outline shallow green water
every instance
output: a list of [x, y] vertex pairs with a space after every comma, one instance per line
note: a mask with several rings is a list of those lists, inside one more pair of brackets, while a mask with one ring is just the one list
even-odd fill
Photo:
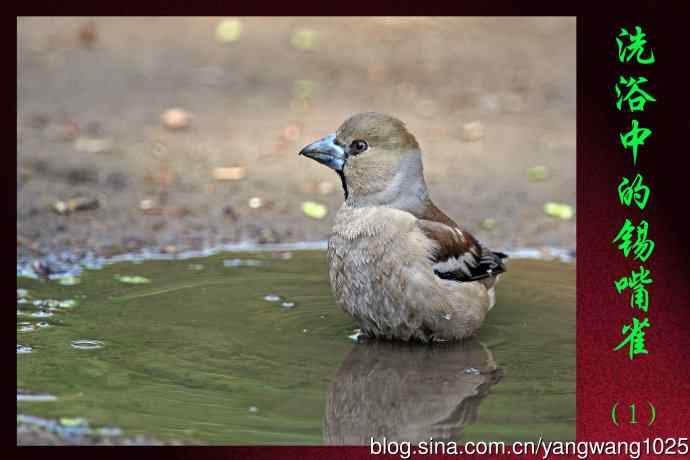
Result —
[[[84, 416], [91, 424], [122, 427], [125, 435], [145, 434], [157, 438], [220, 444], [314, 444], [359, 441], [370, 434], [376, 436], [470, 440], [489, 439], [575, 439], [575, 265], [556, 262], [511, 259], [508, 272], [500, 282], [497, 302], [476, 340], [457, 345], [441, 344], [431, 347], [421, 345], [357, 344], [348, 338], [356, 325], [332, 303], [324, 251], [297, 251], [289, 261], [273, 258], [271, 253], [228, 254], [199, 259], [115, 264], [82, 273], [80, 285], [63, 286], [56, 282], [18, 278], [18, 287], [28, 289], [34, 299], [77, 299], [77, 307], [57, 309], [49, 319], [18, 315], [17, 323], [46, 321], [52, 327], [17, 333], [17, 343], [33, 347], [32, 353], [17, 354], [17, 388], [46, 392], [58, 398], [49, 402], [18, 402], [18, 413], [51, 418]], [[91, 339], [103, 341], [104, 348], [89, 350], [72, 348], [72, 340]], [[226, 267], [222, 261], [231, 258], [261, 260], [264, 266]], [[149, 278], [149, 284], [122, 284], [115, 275], [135, 275]], [[39, 309], [26, 302], [17, 308], [29, 314]], [[270, 294], [282, 297], [277, 303], [263, 299]], [[295, 308], [282, 308], [281, 301], [295, 302]]]

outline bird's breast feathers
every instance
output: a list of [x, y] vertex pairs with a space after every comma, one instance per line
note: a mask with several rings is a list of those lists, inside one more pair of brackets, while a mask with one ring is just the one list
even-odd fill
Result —
[[347, 240], [353, 240], [361, 238], [376, 238], [386, 240], [397, 238], [414, 229], [416, 219], [412, 214], [397, 209], [377, 206], [357, 207], [350, 207], [345, 202], [338, 212], [335, 219], [332, 234]]

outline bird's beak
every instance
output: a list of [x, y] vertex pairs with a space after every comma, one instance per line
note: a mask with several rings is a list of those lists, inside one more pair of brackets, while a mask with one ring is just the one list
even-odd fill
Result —
[[335, 144], [335, 134], [329, 134], [329, 135], [304, 147], [299, 153], [299, 155], [303, 155], [313, 159], [339, 172], [342, 172], [346, 162], [347, 156], [343, 148]]

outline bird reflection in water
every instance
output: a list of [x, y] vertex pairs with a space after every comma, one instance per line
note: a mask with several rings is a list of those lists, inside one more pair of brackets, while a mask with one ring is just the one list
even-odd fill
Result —
[[503, 371], [497, 367], [492, 352], [475, 338], [456, 343], [437, 343], [425, 345], [369, 340], [355, 345], [341, 366], [328, 392], [324, 425], [324, 443], [340, 445], [368, 445], [371, 438], [417, 443], [432, 438], [439, 441], [460, 440], [464, 426], [478, 421], [480, 403], [487, 395], [491, 387], [500, 381]]

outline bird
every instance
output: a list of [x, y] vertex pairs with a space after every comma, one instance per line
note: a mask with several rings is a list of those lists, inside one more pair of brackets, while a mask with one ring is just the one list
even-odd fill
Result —
[[368, 445], [372, 436], [398, 442], [405, 441], [416, 443], [427, 440], [450, 441], [462, 439], [465, 426], [478, 422], [480, 406], [494, 386], [502, 380], [505, 372], [496, 362], [491, 350], [474, 337], [459, 343], [435, 344], [431, 346], [410, 346], [406, 343], [366, 341], [352, 348], [329, 385], [323, 427], [324, 443], [328, 445]]
[[461, 340], [476, 334], [490, 309], [495, 305], [495, 286], [505, 269], [505, 253], [492, 251], [438, 208], [432, 201], [424, 178], [421, 147], [404, 123], [393, 116], [375, 112], [364, 112], [351, 116], [336, 131], [304, 147], [299, 153], [334, 170], [340, 178], [344, 194], [344, 201], [336, 214], [327, 247], [329, 280], [336, 303], [358, 323], [362, 336], [370, 338], [403, 341], [440, 342]]

